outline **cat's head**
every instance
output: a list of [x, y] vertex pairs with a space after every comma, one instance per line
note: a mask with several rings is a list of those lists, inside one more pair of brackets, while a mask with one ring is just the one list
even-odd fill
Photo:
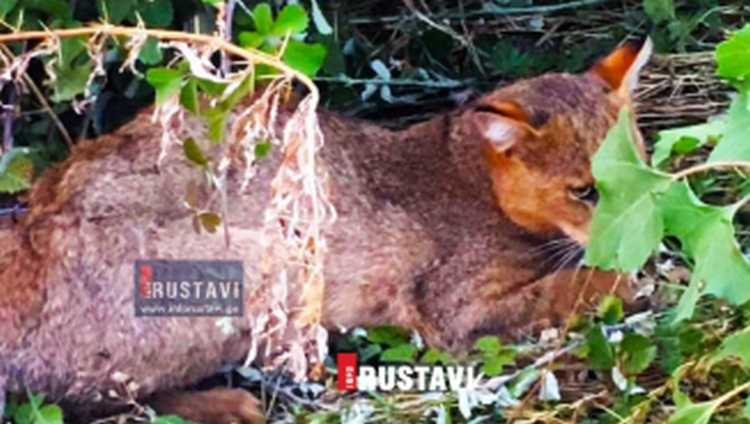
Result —
[[480, 98], [462, 119], [472, 127], [474, 135], [482, 140], [483, 154], [489, 166], [496, 198], [504, 213], [517, 224], [535, 234], [546, 236], [566, 235], [582, 245], [586, 245], [593, 209], [598, 198], [591, 172], [591, 159], [615, 121], [621, 108], [629, 104], [641, 69], [649, 59], [652, 48], [648, 40], [642, 47], [626, 45], [617, 49], [582, 75], [549, 74], [515, 83]]

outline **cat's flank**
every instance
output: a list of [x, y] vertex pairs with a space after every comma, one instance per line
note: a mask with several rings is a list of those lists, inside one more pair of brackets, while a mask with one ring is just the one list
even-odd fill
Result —
[[[563, 323], [577, 304], [592, 301], [597, 295], [628, 286], [617, 275], [578, 268], [577, 248], [585, 244], [596, 196], [589, 161], [629, 97], [651, 48], [621, 47], [583, 75], [549, 74], [503, 87], [457, 110], [397, 132], [323, 111], [318, 114], [326, 142], [319, 157], [330, 179], [332, 200], [339, 218], [327, 234], [325, 325], [332, 329], [391, 324], [417, 329], [430, 345], [461, 352], [484, 334], [518, 337]], [[241, 359], [250, 345], [249, 319], [235, 319], [236, 332], [227, 335], [211, 318], [135, 318], [133, 302], [133, 264], [136, 259], [244, 259], [247, 287], [260, 284], [259, 258], [265, 253], [259, 242], [263, 208], [270, 196], [269, 184], [281, 152], [272, 152], [248, 191], [239, 191], [241, 175], [229, 175], [231, 244], [227, 248], [223, 234], [195, 234], [190, 213], [179, 206], [193, 172], [179, 155], [170, 155], [158, 169], [159, 129], [144, 113], [116, 132], [77, 146], [70, 158], [38, 179], [30, 194], [30, 212], [18, 226], [0, 231], [0, 408], [5, 391], [46, 393], [51, 401], [63, 400], [75, 410], [113, 407], [105, 394], [120, 387], [112, 375], [124, 375], [137, 384], [139, 398], [185, 386], [215, 372], [224, 363]], [[260, 421], [255, 403], [246, 394], [223, 391], [174, 395], [156, 403], [203, 422]], [[246, 314], [250, 316], [261, 307], [248, 291]], [[575, 248], [561, 253], [559, 246]]]

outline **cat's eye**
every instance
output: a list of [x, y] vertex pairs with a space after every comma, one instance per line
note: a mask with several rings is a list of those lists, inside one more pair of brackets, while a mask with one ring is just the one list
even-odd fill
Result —
[[576, 199], [593, 205], [598, 201], [598, 193], [594, 185], [588, 185], [581, 187], [573, 187], [569, 189], [571, 196]]

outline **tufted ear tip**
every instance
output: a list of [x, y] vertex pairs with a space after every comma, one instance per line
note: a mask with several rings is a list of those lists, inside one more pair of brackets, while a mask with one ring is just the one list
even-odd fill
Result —
[[616, 49], [609, 55], [600, 61], [589, 70], [589, 73], [597, 76], [607, 83], [611, 89], [624, 96], [630, 96], [637, 86], [639, 73], [648, 62], [653, 52], [653, 44], [650, 38], [648, 38], [641, 44], [630, 42], [626, 43]]

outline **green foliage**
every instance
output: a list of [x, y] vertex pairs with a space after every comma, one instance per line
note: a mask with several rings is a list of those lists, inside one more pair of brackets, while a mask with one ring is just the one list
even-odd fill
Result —
[[660, 23], [664, 21], [675, 19], [676, 15], [675, 7], [673, 1], [674, 0], [644, 0], [643, 5], [645, 12], [649, 18], [656, 23]]
[[716, 61], [718, 65], [718, 73], [721, 77], [729, 79], [743, 79], [750, 75], [750, 25], [737, 32], [728, 40], [720, 44], [716, 50]]
[[11, 419], [14, 424], [63, 424], [63, 410], [58, 405], [52, 404], [44, 404], [44, 395], [37, 395], [29, 394], [27, 402], [20, 402], [16, 399], [12, 399], [4, 414]]
[[[309, 18], [307, 13], [300, 5], [292, 4], [283, 7], [274, 21], [271, 5], [265, 3], [260, 3], [252, 10], [252, 21], [254, 25], [254, 31], [242, 31], [238, 37], [239, 42], [243, 47], [259, 49], [268, 53], [276, 54], [283, 48], [282, 57], [283, 61], [295, 69], [313, 77], [322, 67], [326, 57], [326, 49], [324, 45], [319, 43], [309, 44], [298, 40], [307, 29], [309, 24]], [[285, 44], [284, 39], [290, 37]]]
[[593, 160], [592, 167], [599, 196], [599, 201], [592, 221], [591, 238], [586, 251], [586, 263], [606, 269], [619, 269], [625, 271], [633, 271], [641, 267], [663, 238], [663, 223], [656, 197], [668, 189], [672, 181], [669, 176], [651, 168], [642, 160], [635, 147], [630, 114], [629, 110], [623, 109], [616, 125], [609, 133]]
[[16, 193], [30, 188], [33, 171], [33, 164], [30, 157], [30, 150], [27, 148], [14, 148], [4, 153], [0, 158], [0, 193]]
[[484, 336], [476, 341], [474, 347], [480, 354], [482, 365], [481, 371], [488, 376], [496, 376], [501, 374], [505, 366], [513, 363], [516, 355], [516, 351], [512, 347], [504, 346], [497, 336]]

